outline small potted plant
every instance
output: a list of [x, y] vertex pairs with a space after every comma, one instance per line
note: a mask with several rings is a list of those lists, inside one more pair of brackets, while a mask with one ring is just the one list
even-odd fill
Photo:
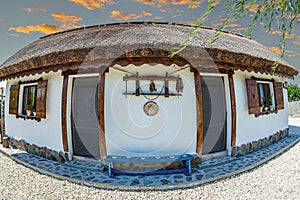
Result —
[[274, 110], [273, 101], [272, 103], [273, 94], [273, 92], [270, 96], [268, 102], [269, 100], [269, 106], [270, 110]]
[[270, 109], [269, 106], [269, 102], [268, 97], [264, 97], [263, 100], [263, 111], [268, 111]]
[[263, 110], [266, 111], [273, 110], [274, 108], [272, 100], [273, 94], [272, 94], [270, 95], [269, 95], [263, 98], [263, 105], [264, 103]]
[[32, 105], [30, 104], [25, 104], [24, 109], [26, 111], [26, 115], [29, 116], [31, 116], [32, 112]]
[[36, 118], [36, 110], [32, 110], [33, 117], [34, 115]]

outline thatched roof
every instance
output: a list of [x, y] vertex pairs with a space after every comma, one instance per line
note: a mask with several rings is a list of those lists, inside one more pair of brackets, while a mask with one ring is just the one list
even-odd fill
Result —
[[[262, 45], [255, 41], [233, 33], [224, 32], [219, 39], [211, 46], [208, 45], [209, 39], [214, 36], [215, 30], [207, 28], [201, 28], [196, 34], [192, 43], [182, 52], [173, 58], [169, 58], [168, 55], [171, 51], [184, 41], [187, 35], [193, 30], [193, 26], [171, 23], [145, 22], [138, 22], [134, 23], [125, 23], [102, 25], [87, 27], [61, 32], [43, 37], [23, 48], [3, 63], [0, 67], [0, 79], [5, 79], [20, 76], [51, 71], [64, 70], [71, 68], [87, 67], [91, 66], [106, 67], [116, 64], [124, 66], [130, 63], [138, 65], [146, 63], [160, 63], [168, 65], [175, 64], [181, 65], [190, 64], [195, 68], [203, 71], [218, 70], [243, 70], [252, 71], [270, 74], [274, 61], [278, 61], [280, 57]], [[299, 72], [286, 62], [281, 62], [277, 68], [275, 74], [282, 76], [292, 77]]]

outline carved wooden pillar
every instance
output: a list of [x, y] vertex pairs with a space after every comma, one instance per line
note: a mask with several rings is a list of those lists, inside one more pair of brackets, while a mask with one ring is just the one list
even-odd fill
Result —
[[99, 70], [98, 90], [98, 131], [99, 141], [100, 153], [100, 157], [101, 159], [107, 156], [106, 148], [105, 132], [104, 113], [105, 115], [104, 110], [105, 94], [104, 96], [105, 90], [105, 75], [106, 67], [101, 67]]
[[231, 136], [231, 147], [235, 147], [236, 145], [236, 103], [235, 92], [233, 76], [234, 72], [232, 71], [230, 71], [228, 75], [229, 85], [230, 90], [231, 112], [231, 118], [232, 116], [231, 123], [231, 129], [232, 127]]
[[64, 152], [68, 152], [69, 151], [68, 146], [67, 129], [67, 113], [66, 115], [67, 109], [67, 98], [68, 88], [69, 74], [65, 72], [63, 82], [62, 95], [62, 99], [61, 116], [62, 130], [62, 134], [63, 146]]
[[194, 73], [195, 90], [197, 105], [197, 140], [196, 153], [200, 155], [202, 155], [203, 141], [203, 115], [202, 100], [202, 96], [201, 83], [199, 71], [195, 70]]

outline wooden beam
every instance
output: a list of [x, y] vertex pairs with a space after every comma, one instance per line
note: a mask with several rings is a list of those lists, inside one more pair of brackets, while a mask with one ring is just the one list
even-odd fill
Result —
[[232, 72], [228, 74], [229, 84], [230, 91], [231, 109], [231, 129], [232, 127], [231, 136], [231, 147], [235, 147], [236, 145], [236, 103], [235, 92], [233, 76], [233, 72]]
[[100, 154], [100, 158], [102, 159], [107, 156], [106, 146], [105, 133], [104, 110], [105, 94], [104, 96], [105, 90], [105, 73], [106, 69], [107, 68], [103, 67], [99, 69], [98, 91], [98, 132], [99, 140]]
[[62, 96], [62, 101], [61, 114], [62, 132], [63, 148], [65, 152], [67, 152], [69, 151], [68, 146], [67, 127], [67, 113], [66, 115], [67, 109], [67, 101], [68, 85], [69, 75], [65, 74], [64, 77], [63, 81]]
[[[150, 96], [154, 96], [165, 95], [165, 97], [169, 97], [172, 96], [177, 97], [182, 96], [182, 94], [174, 93], [176, 94], [172, 93], [167, 93], [167, 95], [163, 94], [155, 93], [150, 93], [146, 92], [148, 93], [143, 93], [143, 95]], [[127, 95], [132, 95], [136, 96], [138, 95], [134, 92], [132, 93], [123, 93], [121, 94], [126, 96]]]
[[141, 81], [146, 81], [150, 80], [157, 81], [176, 81], [181, 78], [177, 77], [169, 76], [166, 77], [160, 76], [140, 76], [134, 75], [132, 76], [125, 76], [123, 77], [123, 81], [137, 80], [137, 79]]
[[203, 116], [202, 99], [202, 95], [201, 84], [200, 75], [198, 71], [194, 71], [194, 75], [195, 89], [197, 105], [197, 140], [196, 153], [200, 155], [202, 155], [203, 143]]

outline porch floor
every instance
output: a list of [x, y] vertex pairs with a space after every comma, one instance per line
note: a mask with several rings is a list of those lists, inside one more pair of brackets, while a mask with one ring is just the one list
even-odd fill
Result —
[[200, 164], [192, 166], [192, 176], [185, 176], [184, 174], [156, 175], [145, 176], [139, 175], [130, 176], [126, 175], [119, 175], [114, 178], [109, 178], [107, 172], [102, 164], [95, 162], [82, 161], [78, 160], [62, 163], [50, 160], [28, 153], [16, 149], [0, 147], [0, 151], [10, 157], [17, 162], [26, 166], [43, 174], [81, 184], [100, 188], [130, 190], [140, 190], [167, 189], [191, 187], [226, 178], [245, 172], [250, 171], [276, 157], [283, 153], [300, 140], [300, 127], [290, 126], [289, 135], [275, 144], [269, 146], [247, 155], [236, 157], [226, 156], [204, 161]]

